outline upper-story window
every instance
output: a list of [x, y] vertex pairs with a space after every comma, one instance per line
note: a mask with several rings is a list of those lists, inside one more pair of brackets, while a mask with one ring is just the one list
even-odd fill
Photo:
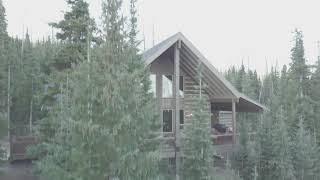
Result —
[[171, 75], [163, 75], [162, 78], [162, 97], [165, 98], [169, 98], [173, 97], [173, 76]]
[[156, 97], [156, 75], [155, 74], [151, 74], [150, 77], [151, 84], [150, 87], [150, 93], [153, 93], [153, 96]]
[[[162, 97], [165, 98], [169, 98], [173, 97], [173, 76], [171, 75], [163, 75], [162, 78]], [[183, 76], [180, 76], [179, 81], [179, 93], [180, 97], [184, 97], [184, 80]]]
[[180, 76], [179, 81], [179, 93], [180, 97], [184, 97], [184, 80], [183, 76]]

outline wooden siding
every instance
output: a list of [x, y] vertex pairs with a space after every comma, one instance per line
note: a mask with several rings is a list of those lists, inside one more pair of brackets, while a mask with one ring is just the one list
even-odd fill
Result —
[[[170, 49], [162, 55], [156, 60], [151, 64], [150, 69], [151, 74], [155, 74], [157, 78], [156, 87], [157, 100], [160, 108], [160, 120], [162, 124], [162, 110], [171, 110], [175, 113], [175, 97], [169, 98], [162, 98], [162, 75], [170, 75], [174, 76], [174, 70], [173, 55], [172, 49]], [[200, 89], [199, 85], [200, 84], [196, 82], [196, 78], [190, 75], [187, 70], [180, 66], [180, 75], [183, 76], [184, 90], [184, 96], [179, 98], [180, 110], [184, 110], [184, 122], [187, 123], [192, 119], [191, 114], [193, 114], [194, 108], [196, 104], [196, 98], [198, 98]], [[161, 146], [162, 157], [174, 157], [175, 139], [174, 135], [175, 131], [175, 117], [173, 114], [173, 133], [163, 133], [163, 138]], [[211, 113], [211, 106], [209, 94], [207, 93], [205, 85], [203, 85], [202, 94], [207, 100], [207, 107], [208, 113]], [[173, 94], [175, 91], [175, 86], [173, 81]], [[183, 132], [183, 128], [181, 131]], [[207, 125], [210, 126], [210, 124]]]
[[220, 111], [219, 114], [219, 123], [223, 124], [230, 128], [232, 128], [232, 112], [228, 111]]

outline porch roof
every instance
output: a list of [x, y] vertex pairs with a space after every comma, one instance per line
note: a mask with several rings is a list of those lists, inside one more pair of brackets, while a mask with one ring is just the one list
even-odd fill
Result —
[[208, 93], [214, 106], [215, 107], [228, 110], [231, 105], [232, 100], [237, 101], [237, 107], [238, 111], [249, 112], [257, 112], [262, 111], [266, 108], [257, 102], [249, 98], [243, 94], [237, 91], [217, 70], [204, 56], [183, 34], [179, 32], [158, 44], [152, 48], [148, 50], [143, 53], [143, 59], [146, 65], [148, 66], [160, 56], [172, 47], [176, 43], [181, 40], [180, 59], [181, 57], [180, 64], [181, 68], [186, 72], [193, 78], [197, 77], [197, 69], [199, 64], [203, 64], [202, 68], [203, 78], [206, 84]]

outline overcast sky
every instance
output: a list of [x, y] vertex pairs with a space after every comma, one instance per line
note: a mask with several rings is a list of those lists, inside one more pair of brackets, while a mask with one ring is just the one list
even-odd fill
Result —
[[[320, 40], [320, 5], [319, 0], [140, 0], [138, 5], [139, 13], [140, 32], [145, 34], [147, 48], [151, 47], [154, 38], [156, 43], [177, 32], [181, 32], [195, 44], [198, 48], [219, 70], [223, 70], [230, 66], [235, 65], [239, 66], [242, 62], [251, 68], [256, 69], [261, 73], [265, 72], [267, 61], [269, 66], [278, 62], [279, 67], [290, 62], [290, 49], [292, 46], [292, 33], [296, 27], [303, 30], [305, 39], [306, 57], [309, 63], [314, 63], [318, 53], [316, 41]], [[62, 19], [63, 13], [67, 8], [65, 0], [3, 0], [7, 11], [7, 17], [9, 26], [8, 30], [11, 35], [17, 36], [21, 36], [24, 28], [28, 28], [33, 39], [38, 39], [51, 34], [51, 30], [47, 24]], [[101, 9], [101, 0], [87, 0], [90, 4], [90, 9], [91, 13], [96, 19], [100, 19]]]

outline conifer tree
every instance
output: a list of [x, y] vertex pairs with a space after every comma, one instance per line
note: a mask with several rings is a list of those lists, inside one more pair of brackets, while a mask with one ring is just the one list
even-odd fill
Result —
[[6, 114], [5, 110], [6, 108], [2, 105], [4, 105], [8, 104], [3, 102], [6, 102], [7, 88], [7, 83], [8, 55], [8, 42], [7, 23], [5, 11], [2, 0], [0, 0], [0, 105], [1, 103], [0, 110], [0, 121], [2, 126], [6, 127]]
[[311, 98], [314, 102], [313, 109], [314, 107], [314, 115], [315, 113], [314, 119], [314, 123], [315, 135], [317, 143], [318, 145], [320, 142], [320, 115], [319, 117], [320, 111], [320, 90], [319, 92], [320, 86], [320, 58], [319, 58], [315, 66], [316, 69], [315, 70], [312, 74], [311, 79], [311, 94], [310, 96]]
[[278, 105], [278, 110], [274, 122], [272, 130], [273, 138], [272, 144], [273, 150], [273, 157], [271, 157], [272, 161], [274, 165], [273, 179], [286, 180], [293, 180], [295, 179], [291, 152], [290, 150], [291, 146], [291, 142], [287, 129], [284, 118], [283, 108], [282, 107]]
[[295, 29], [294, 40], [294, 45], [291, 51], [291, 60], [288, 78], [289, 78], [289, 86], [291, 90], [287, 93], [290, 93], [290, 96], [288, 97], [292, 104], [292, 118], [289, 123], [291, 136], [294, 137], [297, 131], [299, 122], [303, 120], [307, 126], [307, 127], [312, 133], [315, 132], [314, 125], [312, 102], [310, 98], [310, 81], [309, 77], [310, 75], [310, 71], [306, 63], [306, 60], [304, 56], [304, 49], [303, 36], [301, 31]]
[[302, 119], [299, 123], [299, 127], [296, 138], [294, 141], [293, 146], [293, 162], [295, 175], [296, 179], [311, 180], [316, 179], [316, 177], [320, 177], [318, 175], [319, 172], [317, 170], [318, 152], [319, 154], [318, 148], [313, 137], [312, 136], [304, 127], [304, 125]]
[[240, 134], [238, 148], [235, 153], [234, 158], [233, 166], [239, 173], [240, 177], [244, 180], [252, 180], [254, 176], [254, 169], [255, 165], [254, 154], [252, 146], [249, 141], [249, 136], [247, 127], [245, 120], [247, 119], [241, 119], [240, 124]]
[[199, 97], [195, 97], [196, 104], [194, 107], [193, 116], [190, 122], [186, 122], [185, 130], [182, 144], [183, 152], [183, 159], [182, 163], [181, 172], [183, 179], [188, 180], [192, 180], [196, 179], [201, 180], [209, 180], [214, 178], [212, 173], [213, 169], [213, 145], [211, 137], [210, 124], [210, 115], [208, 112], [208, 107], [204, 95], [201, 94], [202, 89], [201, 88], [202, 85], [201, 80], [201, 73], [200, 71], [199, 80], [200, 92]]
[[8, 36], [7, 31], [7, 24], [6, 15], [5, 6], [4, 8], [2, 0], [0, 0], [0, 36], [2, 41], [3, 39], [1, 38], [6, 37]]
[[270, 107], [270, 109], [269, 113], [265, 113], [262, 118], [261, 123], [258, 130], [256, 144], [256, 153], [257, 151], [256, 159], [258, 179], [261, 180], [267, 180], [272, 179], [272, 175], [274, 168], [271, 158], [273, 157], [273, 148], [272, 143], [273, 139], [272, 134], [272, 122], [275, 115], [272, 113], [273, 108]]
[[57, 23], [49, 23], [52, 27], [57, 29], [60, 31], [56, 35], [57, 40], [64, 42], [61, 44], [63, 47], [59, 53], [59, 54], [55, 61], [54, 65], [58, 70], [62, 70], [70, 68], [72, 64], [77, 63], [83, 61], [87, 59], [87, 52], [86, 54], [87, 44], [88, 40], [93, 41], [97, 40], [93, 35], [96, 30], [95, 20], [91, 18], [89, 12], [89, 4], [83, 0], [66, 0], [71, 9], [70, 11], [64, 14], [64, 19]]
[[[150, 87], [149, 77], [139, 54], [133, 53], [132, 48], [138, 48], [134, 45], [130, 46], [129, 38], [124, 28], [125, 20], [121, 14], [122, 0], [108, 0], [103, 3], [103, 22], [105, 26], [104, 33], [105, 42], [102, 47], [94, 50], [95, 55], [86, 62], [81, 63], [70, 73], [61, 89], [61, 98], [59, 102], [50, 113], [46, 122], [51, 123], [52, 131], [44, 136], [46, 143], [42, 144], [48, 153], [39, 161], [38, 166], [42, 175], [54, 179], [127, 179], [138, 180], [157, 179], [158, 173], [159, 150], [157, 139], [159, 128], [152, 94], [148, 92]], [[133, 63], [132, 59], [136, 60], [134, 68], [128, 68]]]

